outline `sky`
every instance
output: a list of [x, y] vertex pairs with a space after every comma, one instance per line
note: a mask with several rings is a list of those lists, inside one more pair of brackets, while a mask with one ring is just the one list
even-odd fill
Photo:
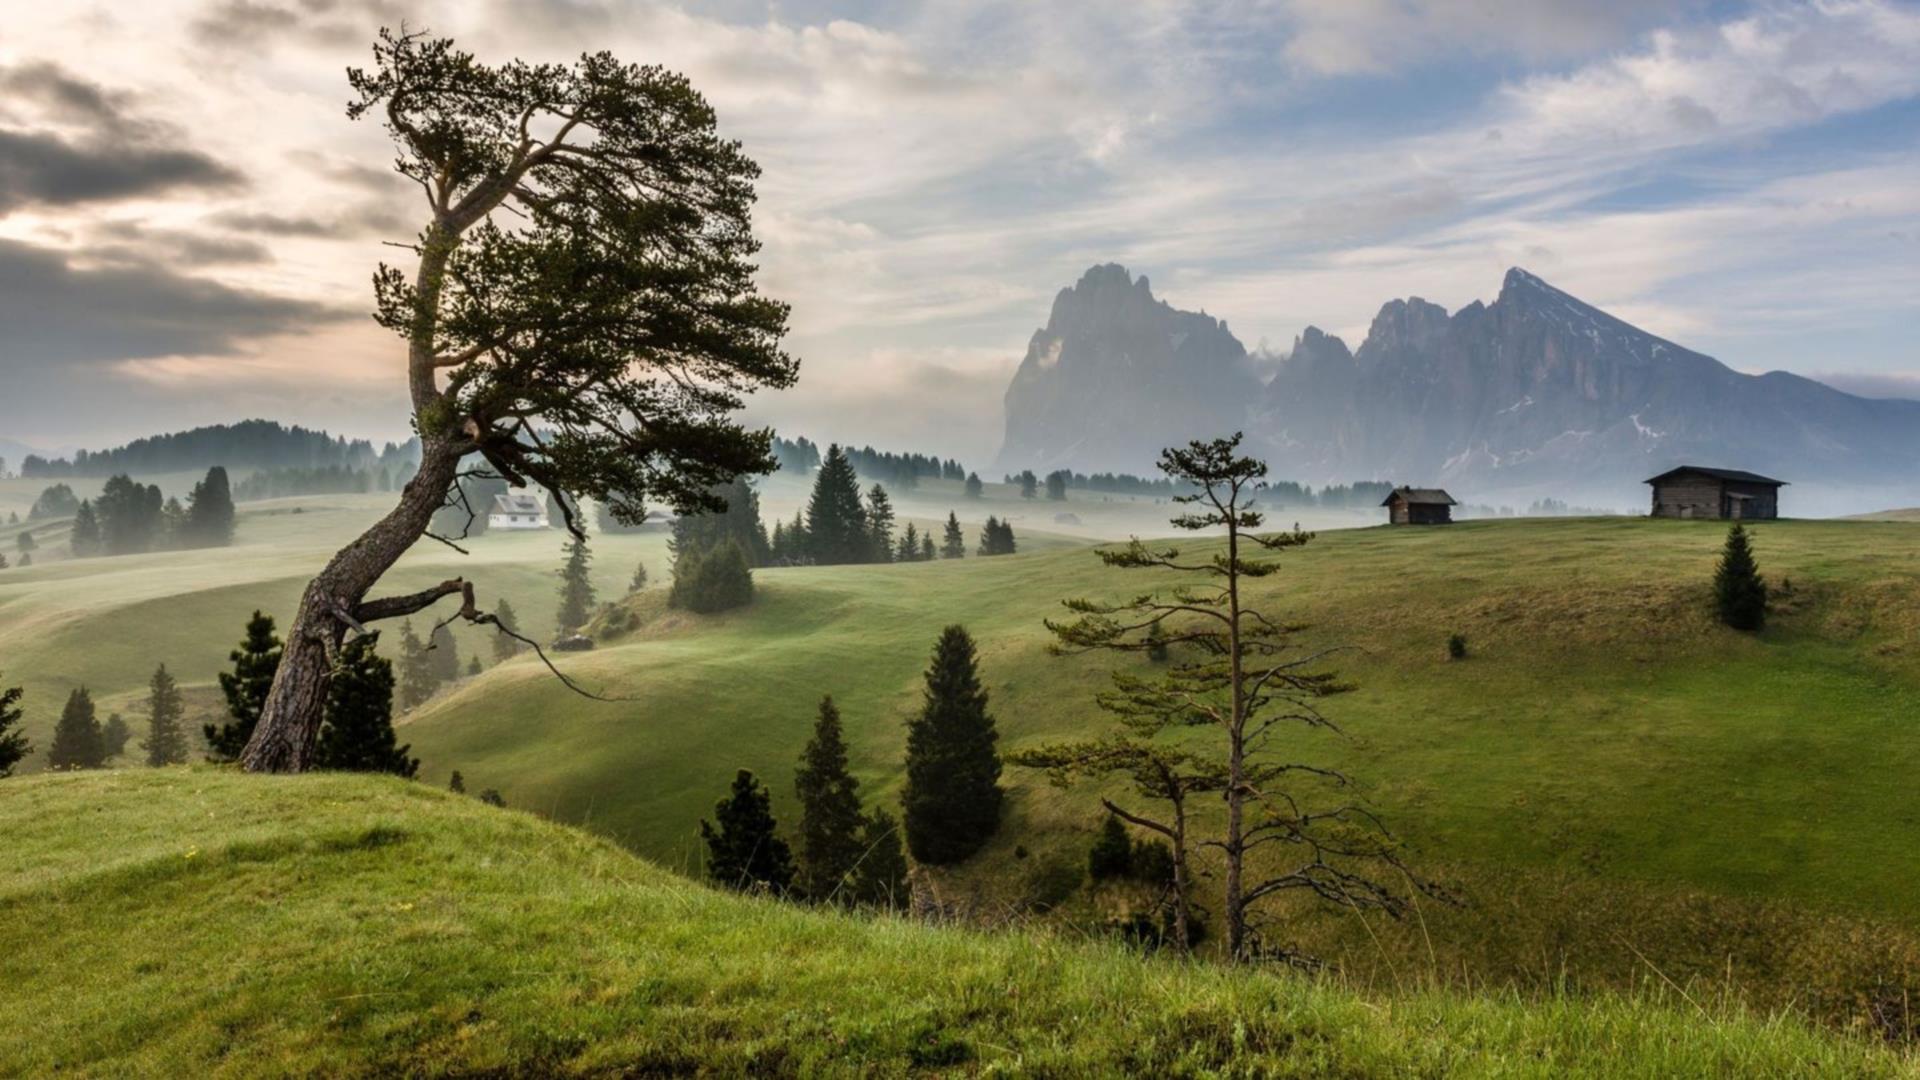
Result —
[[654, 3], [643, 0], [0, 0], [0, 442], [57, 451], [255, 415], [383, 440], [407, 434], [401, 342], [371, 323], [371, 272], [425, 223], [419, 190], [391, 173], [392, 152], [375, 122], [347, 120], [345, 67], [365, 63], [377, 28], [402, 24], [450, 36], [484, 60], [563, 60], [597, 49], [685, 72], [764, 171], [755, 218], [763, 291], [793, 305], [788, 349], [802, 360], [799, 386], [755, 399], [748, 416], [786, 432], [987, 461], [999, 446], [1005, 385], [1056, 294], [1094, 263], [1120, 261], [1176, 306], [1219, 315], [1246, 345], [1282, 354], [1309, 324], [1358, 342], [1384, 300], [1417, 295], [1452, 308], [1496, 295], [1505, 269], [1516, 264], [1625, 319], [1746, 371], [1791, 370], [1874, 396], [1920, 396], [1920, 3], [1903, 0], [1731, 3], [1702, 0], [971, 0]]

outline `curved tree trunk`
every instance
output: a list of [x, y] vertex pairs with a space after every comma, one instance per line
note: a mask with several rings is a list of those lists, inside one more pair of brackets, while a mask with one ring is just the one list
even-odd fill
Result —
[[422, 536], [453, 482], [462, 454], [456, 441], [443, 436], [423, 438], [421, 469], [404, 487], [398, 506], [338, 553], [305, 589], [293, 621], [287, 630], [282, 658], [254, 733], [240, 758], [243, 769], [254, 772], [299, 772], [309, 768], [320, 725], [334, 656], [349, 625], [343, 615], [356, 618], [359, 606], [383, 574]]

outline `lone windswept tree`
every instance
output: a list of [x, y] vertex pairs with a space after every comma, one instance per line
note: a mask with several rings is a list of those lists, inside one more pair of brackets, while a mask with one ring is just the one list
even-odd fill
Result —
[[812, 900], [849, 902], [854, 899], [851, 878], [862, 854], [861, 833], [863, 821], [857, 780], [850, 773], [840, 714], [830, 697], [822, 698], [811, 738], [804, 749], [794, 782], [801, 810], [797, 886], [801, 894]]
[[1768, 589], [1755, 561], [1749, 534], [1737, 521], [1730, 529], [1715, 574], [1713, 586], [1719, 619], [1727, 626], [1740, 631], [1758, 631], [1764, 627], [1768, 605]]
[[[1301, 629], [1247, 606], [1246, 583], [1278, 572], [1280, 561], [1257, 556], [1300, 548], [1313, 538], [1301, 530], [1266, 535], [1255, 501], [1267, 471], [1265, 463], [1239, 454], [1240, 435], [1164, 450], [1159, 466], [1183, 493], [1173, 499], [1193, 509], [1171, 520], [1182, 530], [1223, 534], [1220, 548], [1209, 556], [1185, 556], [1176, 548], [1151, 549], [1139, 540], [1098, 554], [1108, 567], [1169, 571], [1184, 579], [1165, 594], [1147, 593], [1119, 603], [1068, 600], [1073, 620], [1048, 623], [1060, 654], [1104, 649], [1134, 654], [1179, 645], [1181, 658], [1152, 679], [1118, 671], [1100, 703], [1123, 720], [1123, 733], [1102, 742], [1071, 744], [1021, 757], [1024, 763], [1053, 769], [1059, 777], [1125, 773], [1144, 796], [1169, 803], [1173, 813], [1155, 817], [1103, 800], [1108, 809], [1138, 826], [1160, 832], [1174, 843], [1175, 870], [1182, 878], [1186, 798], [1203, 789], [1223, 792], [1226, 813], [1220, 831], [1199, 841], [1224, 861], [1222, 904], [1229, 956], [1239, 961], [1285, 950], [1264, 947], [1249, 916], [1254, 904], [1294, 889], [1338, 905], [1402, 915], [1409, 903], [1405, 894], [1370, 875], [1377, 870], [1437, 896], [1439, 892], [1407, 871], [1394, 836], [1353, 796], [1351, 780], [1337, 770], [1300, 761], [1293, 750], [1297, 735], [1337, 729], [1318, 708], [1324, 699], [1352, 688], [1321, 667], [1327, 651], [1309, 652], [1296, 641]], [[1177, 728], [1208, 729], [1215, 737], [1168, 740], [1160, 736]], [[1249, 855], [1262, 852], [1259, 877], [1249, 872]]]
[[906, 782], [902, 800], [907, 845], [915, 860], [932, 866], [959, 863], [977, 852], [997, 830], [1004, 793], [998, 784], [1001, 772], [995, 721], [987, 710], [988, 695], [979, 683], [974, 642], [965, 629], [955, 624], [944, 629], [926, 673], [923, 710], [909, 722], [906, 755]]
[[0, 690], [0, 779], [10, 776], [19, 762], [32, 752], [30, 742], [19, 727], [24, 716], [20, 704], [24, 691], [18, 686]]
[[150, 679], [148, 709], [148, 734], [141, 747], [146, 751], [145, 764], [155, 767], [183, 764], [188, 760], [189, 749], [183, 722], [185, 711], [183, 697], [174, 678], [164, 664], [160, 664]]
[[[798, 365], [780, 349], [788, 309], [756, 292], [750, 214], [758, 169], [736, 143], [718, 136], [714, 111], [685, 79], [658, 67], [624, 64], [602, 52], [569, 64], [479, 63], [448, 40], [382, 30], [371, 69], [351, 69], [349, 117], [380, 116], [397, 149], [395, 169], [419, 187], [425, 207], [411, 272], [383, 265], [375, 274], [376, 320], [405, 341], [407, 383], [422, 459], [394, 509], [336, 555], [307, 587], [287, 633], [285, 656], [242, 762], [252, 771], [301, 771], [311, 766], [329, 680], [347, 633], [460, 596], [459, 617], [482, 626], [495, 621], [461, 577], [412, 594], [368, 598], [376, 582], [426, 531], [470, 458], [515, 485], [560, 492], [563, 509], [590, 498], [624, 520], [638, 520], [647, 501], [686, 511], [717, 509], [709, 490], [743, 473], [771, 470], [770, 432], [747, 430], [733, 418], [747, 392], [791, 385]], [[562, 509], [570, 532], [584, 535], [571, 510]]]
[[728, 795], [715, 805], [715, 822], [700, 821], [700, 832], [708, 847], [707, 873], [717, 883], [744, 891], [767, 891], [783, 895], [792, 884], [794, 874], [790, 848], [778, 834], [769, 794], [750, 770], [738, 770]]

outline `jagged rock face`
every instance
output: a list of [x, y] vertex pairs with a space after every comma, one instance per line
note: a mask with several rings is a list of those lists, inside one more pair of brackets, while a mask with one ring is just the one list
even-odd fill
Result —
[[1245, 349], [1220, 321], [1203, 314], [1180, 311], [1153, 297], [1147, 277], [1134, 278], [1121, 266], [1110, 264], [1089, 269], [1076, 285], [1057, 294], [1047, 325], [1036, 332], [1006, 394], [1006, 436], [997, 466], [1004, 470], [1069, 468], [1149, 471], [1162, 447], [1238, 429], [1261, 388], [1248, 365]]
[[1640, 480], [1683, 462], [1749, 469], [1803, 484], [1884, 485], [1912, 492], [1920, 469], [1920, 402], [1863, 399], [1784, 372], [1752, 377], [1624, 323], [1519, 269], [1510, 270], [1494, 304], [1473, 303], [1453, 314], [1416, 297], [1383, 305], [1358, 351], [1313, 327], [1298, 337], [1289, 358], [1263, 390], [1256, 387], [1241, 346], [1216, 319], [1170, 309], [1118, 266], [1102, 266], [1059, 295], [1047, 328], [1037, 333], [1007, 395], [1006, 468], [1145, 469], [1162, 446], [1245, 428], [1254, 449], [1267, 455], [1276, 476], [1317, 484], [1365, 479], [1447, 485], [1468, 498], [1496, 493], [1593, 494], [1623, 506], [1641, 497]]
[[1452, 315], [1422, 300], [1391, 301], [1377, 315], [1362, 346], [1343, 370], [1344, 344], [1313, 329], [1302, 335], [1294, 354], [1267, 387], [1256, 431], [1271, 453], [1277, 473], [1319, 482], [1364, 477], [1450, 485], [1464, 490], [1631, 491], [1638, 480], [1684, 461], [1743, 468], [1794, 479], [1863, 484], [1892, 481], [1908, 487], [1920, 455], [1920, 403], [1862, 399], [1784, 372], [1752, 377], [1629, 325], [1515, 268], [1492, 306], [1475, 303]]

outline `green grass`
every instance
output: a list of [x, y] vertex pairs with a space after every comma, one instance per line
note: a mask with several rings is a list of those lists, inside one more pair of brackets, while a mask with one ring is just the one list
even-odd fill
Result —
[[[1678, 985], [1739, 996], [1765, 1009], [1791, 1003], [1841, 1025], [1863, 1024], [1879, 997], [1920, 992], [1920, 896], [1910, 855], [1920, 844], [1910, 785], [1920, 762], [1920, 527], [1896, 522], [1777, 522], [1755, 528], [1760, 565], [1773, 582], [1791, 581], [1765, 634], [1738, 635], [1712, 622], [1706, 585], [1724, 530], [1712, 523], [1618, 518], [1471, 522], [1447, 528], [1328, 531], [1256, 590], [1266, 611], [1306, 623], [1305, 644], [1353, 646], [1338, 665], [1360, 688], [1328, 709], [1345, 733], [1301, 742], [1301, 757], [1351, 769], [1422, 868], [1458, 886], [1470, 903], [1399, 926], [1292, 910], [1282, 931], [1370, 984], [1395, 985], [1409, 974], [1475, 988]], [[459, 768], [472, 788], [499, 787], [513, 806], [585, 826], [675, 870], [697, 865], [697, 825], [739, 766], [760, 771], [790, 819], [792, 770], [821, 693], [838, 700], [868, 800], [897, 795], [904, 733], [928, 650], [943, 625], [961, 621], [976, 634], [1004, 745], [1012, 748], [1106, 724], [1091, 702], [1113, 661], [1049, 657], [1043, 620], [1064, 596], [1121, 597], [1154, 577], [1103, 569], [1083, 541], [1045, 532], [1036, 518], [1015, 557], [897, 566], [761, 570], [754, 605], [716, 618], [665, 612], [657, 588], [633, 603], [639, 629], [558, 661], [579, 682], [621, 700], [606, 704], [571, 695], [528, 657], [447, 690], [401, 725], [432, 785]], [[217, 709], [213, 678], [254, 605], [284, 614], [317, 564], [386, 500], [372, 495], [246, 505], [237, 548], [62, 563], [0, 573], [0, 678], [27, 684], [28, 728], [43, 745], [67, 689], [81, 681], [134, 718], [147, 674], [162, 659], [186, 682], [196, 709]], [[1069, 892], [1060, 921], [1093, 926], [1116, 899], [1072, 887], [1097, 818], [1091, 791], [1057, 791], [1029, 772], [1008, 770], [1009, 813], [1001, 836], [954, 881], [984, 911]], [[488, 596], [507, 595], [536, 636], [550, 634], [559, 538], [542, 534], [482, 537], [469, 557], [425, 543], [391, 575], [395, 592], [466, 571]], [[603, 597], [619, 596], [637, 558], [665, 585], [663, 535], [596, 539], [595, 579]], [[1084, 528], [1130, 527], [1167, 507], [1138, 503], [1084, 509]], [[971, 530], [986, 513], [1047, 514], [1000, 491], [997, 501], [958, 505]], [[932, 487], [900, 502], [924, 526], [946, 503]], [[797, 488], [769, 486], [768, 516], [791, 517]], [[1470, 642], [1466, 661], [1448, 661], [1445, 640], [1457, 630]], [[462, 631], [462, 655], [486, 642]]]
[[827, 913], [718, 893], [666, 872], [597, 837], [413, 783], [365, 777], [257, 778], [202, 767], [11, 779], [0, 799], [0, 1012], [0, 1075], [900, 1075], [904, 1074], [1386, 1076], [1916, 1076], [1912, 1058], [1817, 1030], [1800, 1020], [1650, 995], [1518, 998], [1430, 991], [1359, 995], [1335, 982], [1142, 958], [1113, 946], [1027, 931], [992, 934]]

